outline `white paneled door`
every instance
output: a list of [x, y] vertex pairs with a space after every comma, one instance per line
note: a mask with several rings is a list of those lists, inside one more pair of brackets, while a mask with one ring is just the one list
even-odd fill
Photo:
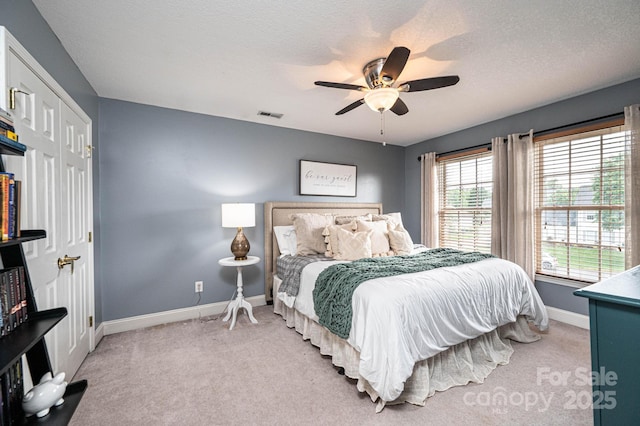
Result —
[[[30, 63], [27, 54], [11, 50], [8, 55], [7, 89], [14, 88], [15, 106], [10, 109], [20, 141], [28, 147], [24, 158], [7, 156], [5, 160], [7, 170], [15, 173], [17, 179], [22, 180], [22, 229], [45, 229], [48, 238], [23, 244], [38, 310], [64, 306], [69, 314], [45, 337], [55, 374], [64, 371], [68, 380], [73, 376], [93, 345], [93, 329], [89, 323], [93, 310], [93, 254], [90, 239], [92, 229], [91, 150], [91, 121], [77, 106], [59, 93], [60, 89], [47, 73]], [[59, 269], [58, 260], [66, 257], [78, 259]]]

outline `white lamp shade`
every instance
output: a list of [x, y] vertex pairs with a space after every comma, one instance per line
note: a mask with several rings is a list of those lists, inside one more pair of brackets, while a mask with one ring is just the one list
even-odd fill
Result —
[[364, 98], [367, 105], [374, 111], [380, 112], [385, 111], [393, 107], [399, 96], [398, 90], [394, 88], [386, 87], [388, 88], [382, 88], [374, 89], [366, 93]]
[[222, 227], [228, 228], [247, 227], [255, 227], [255, 203], [230, 203], [221, 205], [222, 210]]

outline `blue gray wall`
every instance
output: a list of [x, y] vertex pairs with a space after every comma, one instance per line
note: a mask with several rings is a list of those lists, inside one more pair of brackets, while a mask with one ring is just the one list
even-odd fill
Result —
[[[467, 129], [413, 145], [405, 149], [405, 159], [406, 203], [404, 208], [405, 214], [403, 220], [409, 232], [413, 235], [419, 235], [420, 229], [420, 164], [417, 160], [418, 156], [426, 152], [435, 152], [440, 153], [488, 143], [494, 137], [517, 133], [525, 132], [532, 128], [535, 132], [566, 125], [607, 115], [622, 112], [625, 106], [640, 102], [640, 78], [632, 81], [589, 93]], [[536, 285], [546, 305], [588, 315], [587, 299], [572, 296], [573, 288], [536, 280]]]
[[[66, 91], [93, 121], [92, 141], [95, 148], [93, 158], [93, 188], [94, 194], [98, 194], [100, 176], [98, 168], [99, 158], [98, 117], [98, 98], [96, 93], [80, 71], [31, 1], [25, 0], [0, 0], [0, 25], [5, 27]], [[95, 317], [97, 323], [101, 322], [102, 314], [100, 268], [100, 210], [99, 197], [94, 196], [94, 232], [95, 276]]]
[[[251, 254], [264, 258], [263, 202], [268, 201], [284, 201], [383, 202], [386, 211], [401, 211], [404, 205], [404, 148], [233, 120], [107, 99], [100, 99], [100, 186], [102, 245], [101, 260], [103, 281], [109, 284], [102, 289], [103, 319], [110, 320], [195, 305], [194, 280], [204, 280], [201, 304], [230, 300], [235, 288], [235, 269], [219, 267], [217, 260], [231, 255], [229, 247], [236, 229], [221, 229], [220, 204], [227, 202], [256, 202], [256, 227], [244, 229], [251, 244]], [[357, 198], [298, 196], [298, 164], [302, 159], [357, 165]], [[264, 294], [264, 269], [261, 265], [244, 269], [245, 297]]]

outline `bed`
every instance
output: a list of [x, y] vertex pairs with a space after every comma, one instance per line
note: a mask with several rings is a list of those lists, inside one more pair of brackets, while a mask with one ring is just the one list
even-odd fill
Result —
[[[265, 295], [285, 322], [332, 359], [333, 364], [344, 369], [345, 375], [357, 381], [357, 389], [368, 394], [379, 412], [388, 404], [407, 403], [422, 405], [436, 392], [472, 382], [481, 383], [499, 365], [507, 364], [513, 351], [509, 340], [528, 343], [539, 340], [540, 336], [530, 324], [544, 331], [548, 326], [548, 318], [544, 306], [531, 281], [518, 265], [496, 258], [477, 259], [468, 263], [443, 267], [427, 271], [367, 279], [355, 288], [350, 300], [349, 322], [340, 329], [328, 324], [319, 301], [322, 296], [320, 282], [340, 268], [345, 270], [367, 261], [353, 261], [340, 258], [304, 262], [304, 267], [299, 267], [299, 288], [291, 295], [289, 284], [291, 274], [283, 267], [287, 261], [301, 262], [304, 256], [283, 256], [274, 231], [292, 227], [299, 216], [330, 216], [332, 221], [339, 217], [357, 221], [358, 225], [368, 226], [366, 217], [388, 220], [379, 203], [326, 203], [266, 202], [265, 207]], [[381, 259], [387, 264], [409, 262], [434, 250], [415, 245], [408, 254]], [[387, 225], [389, 230], [402, 228], [401, 218], [398, 213]], [[357, 231], [355, 222], [346, 222], [350, 230]], [[372, 231], [367, 231], [367, 245], [373, 237]], [[330, 243], [330, 236], [324, 233], [323, 242]]]

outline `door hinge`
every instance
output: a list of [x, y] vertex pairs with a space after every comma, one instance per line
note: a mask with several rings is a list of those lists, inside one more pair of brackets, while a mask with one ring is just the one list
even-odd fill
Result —
[[93, 316], [89, 316], [89, 327], [93, 327]]
[[88, 242], [91, 243], [92, 241], [92, 233], [93, 232], [89, 231], [88, 236]]

